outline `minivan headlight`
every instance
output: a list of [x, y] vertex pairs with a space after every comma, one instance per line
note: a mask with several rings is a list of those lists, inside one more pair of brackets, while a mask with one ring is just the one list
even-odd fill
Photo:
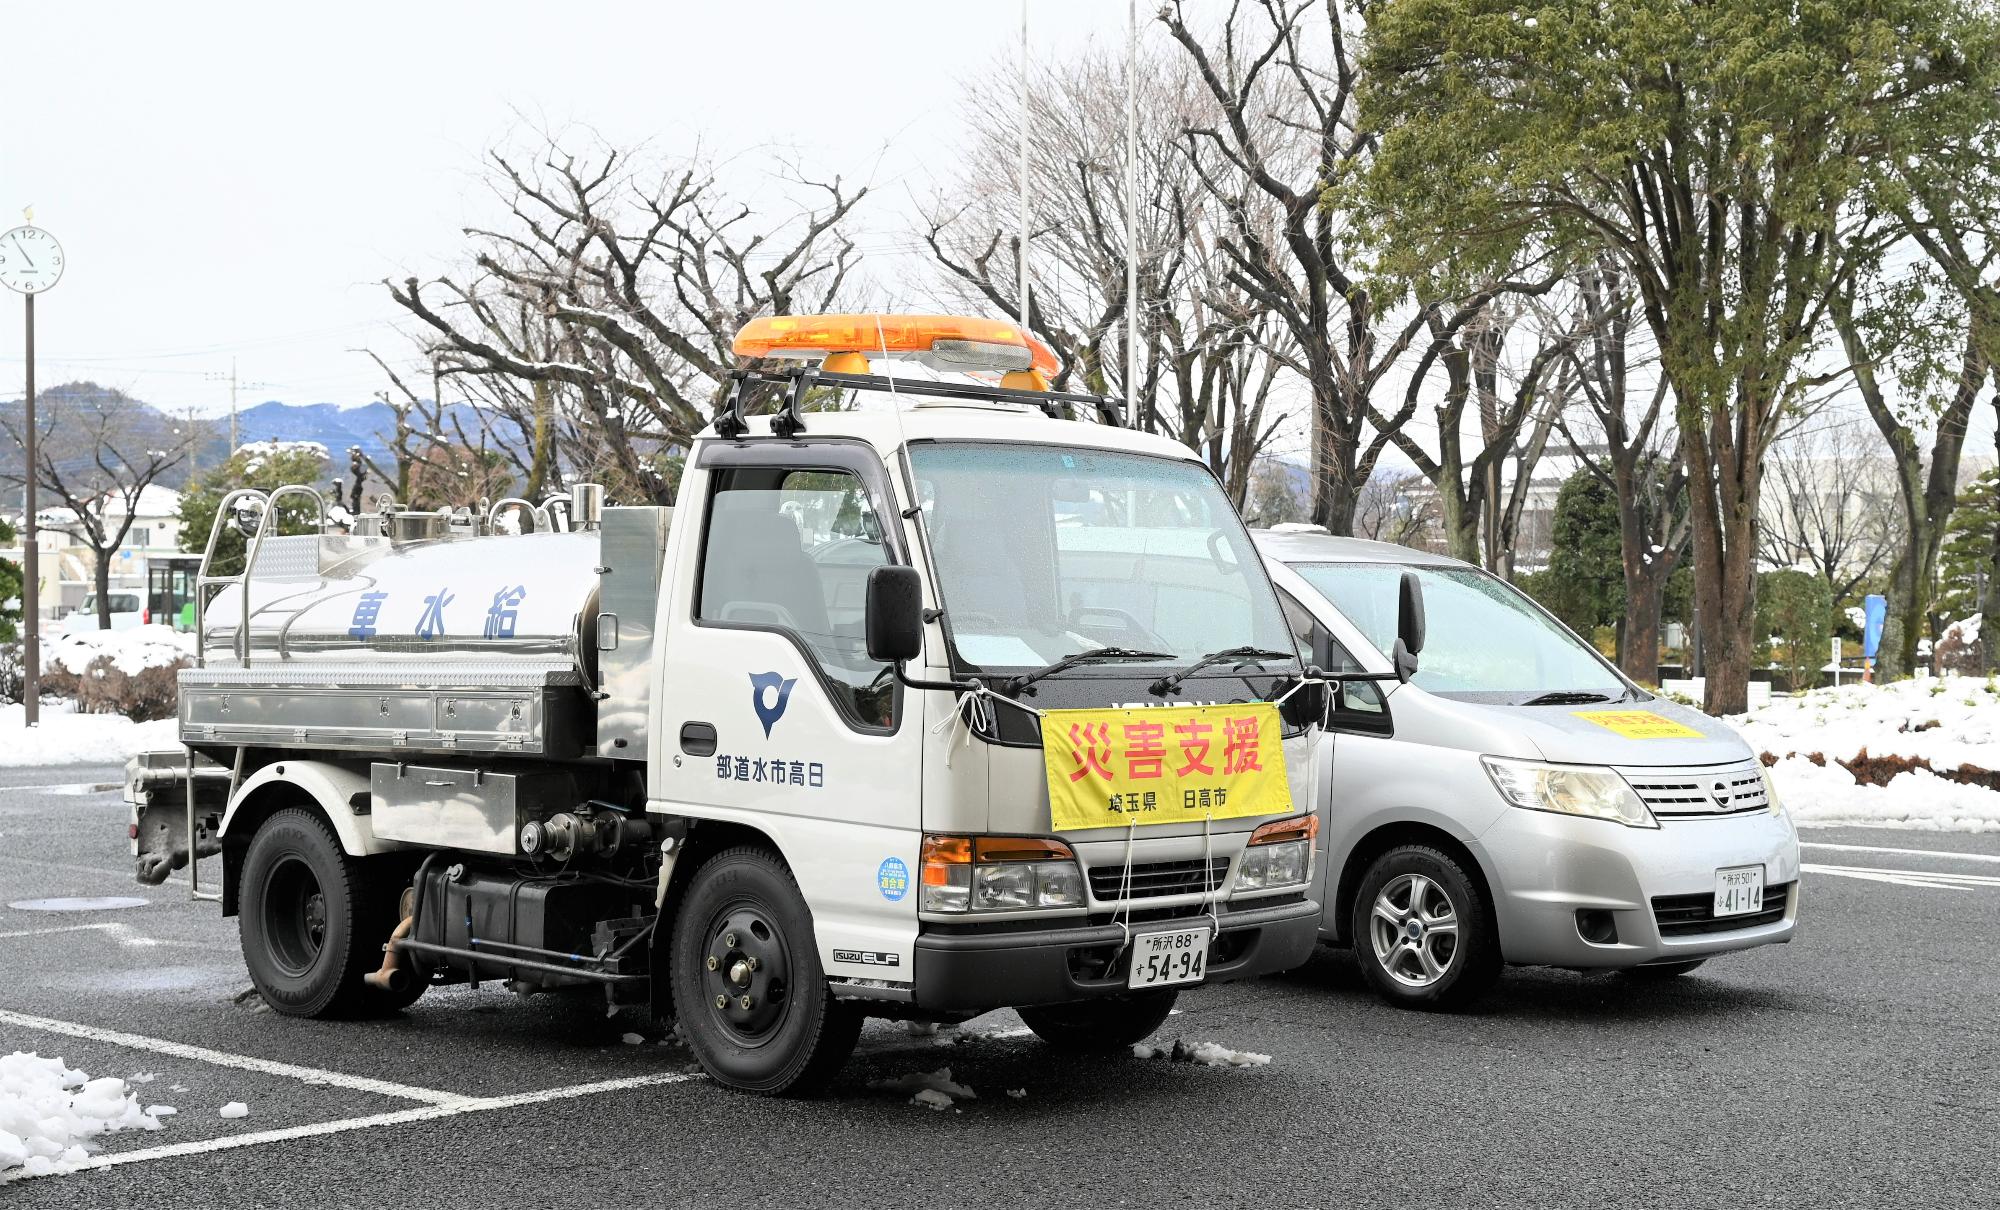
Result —
[[1543, 762], [1486, 756], [1481, 761], [1502, 797], [1513, 806], [1534, 810], [1610, 820], [1630, 827], [1659, 828], [1657, 820], [1623, 777], [1608, 767], [1548, 764]]

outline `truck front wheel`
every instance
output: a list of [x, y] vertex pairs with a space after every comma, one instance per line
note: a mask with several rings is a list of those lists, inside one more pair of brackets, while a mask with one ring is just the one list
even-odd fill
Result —
[[770, 1095], [803, 1095], [822, 1089], [852, 1052], [859, 1035], [862, 1014], [832, 998], [819, 958], [809, 910], [788, 869], [768, 851], [742, 846], [715, 855], [695, 873], [675, 922], [670, 975], [675, 1011], [685, 1040], [708, 1075], [730, 1088]]
[[309, 809], [291, 808], [277, 812], [255, 832], [246, 854], [241, 879], [241, 936], [246, 965], [258, 992], [274, 1011], [290, 1016], [325, 1017], [352, 1015], [372, 1007], [362, 976], [379, 963], [394, 899], [382, 904], [380, 890], [343, 851], [326, 823]]
[[1045, 1043], [1059, 1050], [1074, 1052], [1099, 1052], [1123, 1049], [1150, 1037], [1169, 1017], [1178, 998], [1178, 989], [1112, 995], [1094, 1000], [1049, 1006], [1025, 1007], [1018, 1010], [1023, 1022]]

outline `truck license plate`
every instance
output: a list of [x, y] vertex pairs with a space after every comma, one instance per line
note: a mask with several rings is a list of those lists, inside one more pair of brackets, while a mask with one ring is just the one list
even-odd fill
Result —
[[1133, 952], [1127, 988], [1146, 988], [1201, 982], [1205, 975], [1211, 929], [1205, 927], [1177, 931], [1140, 934], [1133, 938]]
[[1762, 910], [1765, 878], [1764, 866], [1758, 865], [1717, 870], [1714, 894], [1713, 917], [1720, 918], [1755, 913]]

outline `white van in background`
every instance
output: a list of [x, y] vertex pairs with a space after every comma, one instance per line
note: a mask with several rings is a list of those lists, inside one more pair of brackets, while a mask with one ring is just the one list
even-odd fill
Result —
[[1314, 894], [1322, 905], [1321, 940], [1351, 945], [1368, 981], [1392, 1003], [1417, 1008], [1457, 1008], [1491, 984], [1505, 963], [1626, 969], [1637, 975], [1681, 975], [1715, 955], [1791, 939], [1799, 905], [1797, 835], [1756, 755], [1729, 726], [1646, 692], [1517, 588], [1465, 562], [1389, 544], [1315, 534], [1255, 532], [1302, 653], [1331, 677], [1349, 676], [1331, 696], [1332, 724], [1317, 766], [1325, 814]]
[[[148, 614], [143, 605], [140, 589], [113, 589], [108, 594], [110, 609], [110, 630], [132, 629], [149, 622]], [[55, 633], [59, 636], [102, 629], [98, 613], [98, 593], [92, 592], [87, 594], [81, 606], [58, 622]]]

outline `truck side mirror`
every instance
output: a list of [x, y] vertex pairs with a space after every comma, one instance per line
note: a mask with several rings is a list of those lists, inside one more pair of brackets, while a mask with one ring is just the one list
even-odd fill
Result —
[[1418, 669], [1417, 657], [1424, 645], [1426, 628], [1425, 613], [1421, 583], [1415, 572], [1406, 570], [1401, 575], [1399, 590], [1398, 631], [1394, 652], [1395, 669], [1399, 680], [1407, 682]]
[[897, 664], [919, 657], [923, 649], [923, 614], [921, 578], [915, 568], [890, 564], [872, 569], [866, 583], [865, 624], [866, 649], [870, 659]]

